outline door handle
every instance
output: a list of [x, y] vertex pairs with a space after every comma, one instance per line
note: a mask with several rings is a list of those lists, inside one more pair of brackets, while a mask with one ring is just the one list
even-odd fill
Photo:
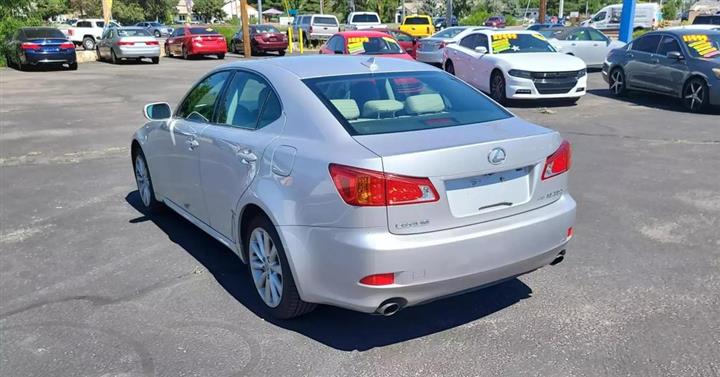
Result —
[[185, 143], [189, 150], [192, 151], [198, 147], [199, 146], [199, 142], [194, 138], [188, 138]]
[[257, 157], [251, 150], [248, 149], [244, 149], [237, 152], [236, 153], [237, 157], [240, 158], [242, 163], [249, 164], [256, 162], [258, 158]]

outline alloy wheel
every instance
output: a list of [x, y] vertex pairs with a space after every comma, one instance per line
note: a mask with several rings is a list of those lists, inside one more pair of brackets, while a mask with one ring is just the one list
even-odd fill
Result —
[[614, 70], [611, 75], [610, 85], [610, 89], [613, 94], [618, 95], [622, 94], [624, 90], [625, 82], [623, 74], [620, 70]]
[[505, 84], [503, 79], [501, 75], [497, 74], [493, 77], [492, 87], [491, 91], [493, 99], [499, 102], [503, 100], [505, 89]]
[[249, 245], [249, 262], [253, 281], [260, 296], [267, 306], [274, 308], [278, 306], [282, 298], [283, 288], [283, 273], [278, 251], [271, 238], [268, 232], [261, 228], [255, 228], [251, 234]]
[[145, 206], [149, 207], [151, 203], [151, 185], [148, 172], [146, 166], [144, 159], [142, 155], [138, 155], [135, 160], [135, 176], [138, 189], [142, 201]]
[[703, 84], [697, 81], [691, 81], [686, 87], [684, 95], [684, 99], [686, 102], [686, 106], [692, 111], [696, 111], [700, 109], [704, 103], [705, 92]]

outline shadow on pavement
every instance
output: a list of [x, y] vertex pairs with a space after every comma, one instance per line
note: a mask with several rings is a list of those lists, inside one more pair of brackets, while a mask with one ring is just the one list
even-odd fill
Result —
[[170, 210], [161, 214], [148, 217], [144, 214], [138, 191], [133, 191], [126, 196], [126, 201], [143, 215], [128, 222], [135, 223], [151, 221], [167, 234], [170, 239], [181, 247], [207, 269], [227, 292], [256, 315], [282, 328], [296, 332], [328, 346], [343, 351], [362, 351], [418, 338], [466, 324], [511, 306], [521, 300], [531, 297], [532, 290], [516, 277], [491, 287], [406, 309], [390, 317], [371, 315], [319, 304], [316, 310], [300, 318], [285, 321], [272, 319], [264, 312], [264, 307], [255, 291], [245, 264], [231, 251], [195, 226]]
[[[617, 97], [611, 94], [609, 89], [589, 89], [588, 93], [615, 101], [626, 102], [634, 105], [663, 110], [679, 112], [688, 112], [683, 106], [680, 98], [679, 98], [652, 93], [639, 91], [629, 91], [624, 97]], [[720, 107], [716, 107], [708, 106], [703, 113], [706, 114], [720, 114]]]

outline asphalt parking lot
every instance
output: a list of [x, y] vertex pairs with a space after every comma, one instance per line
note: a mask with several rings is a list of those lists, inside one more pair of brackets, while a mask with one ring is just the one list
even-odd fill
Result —
[[[229, 250], [176, 215], [144, 216], [135, 187], [128, 148], [132, 133], [143, 123], [142, 106], [152, 100], [176, 103], [194, 81], [221, 61], [162, 59], [160, 65], [87, 63], [74, 72], [22, 72], [0, 69], [0, 375], [5, 376], [483, 376], [720, 376], [720, 152], [720, 114], [688, 114], [672, 99], [636, 93], [623, 101], [610, 97], [599, 72], [590, 73], [588, 94], [575, 106], [520, 104], [510, 109], [519, 116], [562, 132], [575, 148], [570, 189], [579, 205], [575, 236], [564, 262], [486, 289], [405, 310], [392, 317], [371, 316], [324, 306], [309, 315], [293, 321], [269, 321], [258, 315], [261, 306], [244, 266]], [[239, 59], [229, 56], [223, 63]]]

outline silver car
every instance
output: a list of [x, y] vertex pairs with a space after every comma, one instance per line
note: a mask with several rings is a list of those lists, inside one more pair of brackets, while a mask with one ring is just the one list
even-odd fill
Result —
[[173, 112], [166, 102], [146, 105], [147, 122], [132, 138], [131, 153], [140, 199], [149, 213], [168, 206], [225, 245], [247, 263], [255, 288], [271, 317], [290, 318], [309, 312], [317, 304], [329, 304], [363, 312], [390, 315], [403, 308], [485, 286], [561, 261], [572, 234], [576, 204], [566, 188], [571, 155], [570, 146], [557, 132], [521, 120], [472, 87], [444, 72], [417, 62], [388, 58], [308, 56], [238, 62], [216, 68], [194, 85]]
[[442, 67], [444, 60], [444, 47], [449, 44], [456, 43], [463, 37], [469, 33], [476, 30], [491, 29], [490, 27], [480, 27], [458, 26], [444, 29], [426, 38], [421, 39], [416, 53], [416, 60], [422, 62]]
[[149, 58], [155, 64], [159, 64], [160, 50], [159, 42], [144, 29], [137, 27], [122, 27], [118, 28], [109, 28], [104, 31], [101, 40], [97, 43], [96, 48], [97, 57], [100, 61], [109, 59], [113, 63], [117, 63], [122, 59], [133, 59], [140, 60], [144, 58]]

